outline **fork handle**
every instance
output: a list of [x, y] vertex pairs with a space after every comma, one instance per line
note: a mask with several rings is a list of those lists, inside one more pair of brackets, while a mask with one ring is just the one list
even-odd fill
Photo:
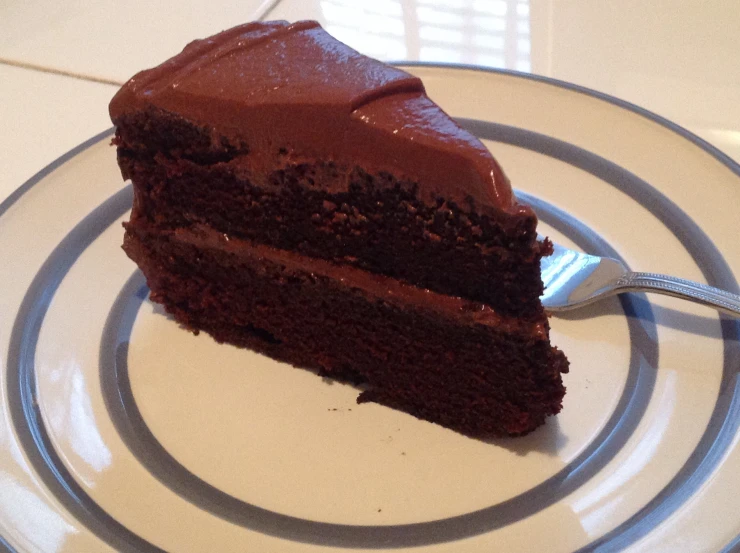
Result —
[[740, 317], [740, 296], [711, 286], [675, 277], [660, 274], [640, 272], [630, 272], [618, 279], [616, 286], [620, 292], [634, 291], [639, 292], [653, 292], [688, 300], [708, 306], [735, 317]]

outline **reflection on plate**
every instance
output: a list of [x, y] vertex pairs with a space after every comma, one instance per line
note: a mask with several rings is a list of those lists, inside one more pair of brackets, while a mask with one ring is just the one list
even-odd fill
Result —
[[[0, 296], [3, 404], [0, 427], [0, 530], [9, 548], [21, 551], [308, 551], [320, 546], [384, 551], [415, 546], [424, 551], [511, 551], [676, 550], [677, 544], [696, 543], [692, 550], [718, 551], [734, 541], [740, 526], [730, 514], [740, 505], [740, 480], [729, 467], [737, 466], [740, 398], [736, 392], [740, 326], [707, 310], [666, 298], [622, 297], [552, 321], [553, 340], [572, 360], [564, 411], [529, 437], [481, 442], [374, 404], [355, 404], [357, 391], [243, 350], [215, 344], [208, 336], [187, 334], [148, 299], [144, 279], [119, 248], [132, 191], [121, 183], [107, 131], [89, 141], [42, 172], [0, 206], [0, 253], [11, 278]], [[638, 109], [562, 83], [520, 75], [464, 68], [413, 66], [437, 101], [488, 144], [525, 200], [537, 209], [544, 234], [594, 253], [620, 256], [636, 268], [672, 273], [737, 291], [734, 273], [740, 269], [734, 206], [740, 205], [740, 167], [687, 133]]]

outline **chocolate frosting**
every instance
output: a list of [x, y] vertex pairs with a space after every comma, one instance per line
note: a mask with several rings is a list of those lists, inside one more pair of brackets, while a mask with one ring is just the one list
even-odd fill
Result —
[[[462, 324], [479, 325], [496, 328], [506, 333], [515, 334], [535, 340], [547, 340], [546, 324], [541, 320], [527, 320], [500, 314], [488, 305], [420, 288], [386, 276], [372, 273], [353, 267], [337, 265], [329, 261], [318, 259], [229, 236], [218, 232], [205, 225], [195, 225], [195, 227], [164, 231], [156, 230], [158, 236], [168, 236], [173, 240], [192, 245], [202, 249], [213, 249], [228, 252], [244, 262], [250, 263], [259, 268], [264, 268], [264, 262], [280, 265], [286, 273], [303, 274], [328, 278], [340, 286], [360, 292], [366, 296], [404, 309], [413, 308], [456, 320]], [[129, 227], [129, 232], [147, 234], [146, 227]]]
[[181, 53], [155, 68], [138, 73], [123, 86], [110, 103], [110, 114], [114, 124], [127, 113], [153, 108], [173, 113], [237, 142], [246, 141], [250, 165], [274, 167], [279, 149], [284, 148], [297, 158], [316, 158], [352, 166], [358, 165], [370, 173], [385, 171], [418, 183], [420, 200], [431, 203], [438, 198], [454, 201], [464, 208], [471, 207], [484, 214], [533, 216], [530, 208], [517, 204], [507, 177], [481, 142], [459, 126], [428, 98], [420, 78], [362, 55], [330, 36], [314, 21], [293, 23], [277, 21], [242, 25], [188, 45]]

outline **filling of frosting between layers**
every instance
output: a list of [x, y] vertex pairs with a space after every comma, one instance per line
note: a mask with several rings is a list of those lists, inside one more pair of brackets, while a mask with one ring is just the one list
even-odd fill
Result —
[[376, 274], [352, 267], [337, 265], [329, 261], [313, 258], [240, 239], [233, 238], [204, 226], [188, 229], [180, 229], [169, 231], [156, 230], [151, 232], [145, 227], [129, 225], [127, 230], [142, 236], [158, 236], [188, 244], [199, 248], [225, 251], [257, 266], [264, 261], [283, 266], [288, 273], [293, 272], [328, 278], [350, 289], [358, 290], [368, 296], [403, 308], [408, 307], [431, 312], [456, 319], [462, 323], [494, 327], [504, 332], [528, 336], [536, 340], [547, 340], [546, 321], [528, 321], [500, 314], [488, 305], [423, 289], [386, 276]]

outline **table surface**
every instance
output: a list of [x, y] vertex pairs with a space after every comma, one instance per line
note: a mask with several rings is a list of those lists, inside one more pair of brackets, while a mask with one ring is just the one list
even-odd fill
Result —
[[54, 4], [38, 0], [0, 4], [0, 120], [5, 123], [0, 131], [0, 201], [48, 163], [86, 139], [110, 126], [106, 106], [118, 86], [141, 68], [151, 67], [178, 52], [187, 42], [252, 19], [317, 19], [333, 34], [364, 53], [382, 59], [462, 63], [517, 70], [562, 79], [622, 98], [665, 116], [712, 143], [735, 159], [740, 161], [740, 66], [736, 58], [740, 47], [740, 3], [736, 0], [619, 0], [352, 0], [243, 0], [239, 2], [183, 0], [176, 6], [139, 0], [124, 2], [62, 2]]

